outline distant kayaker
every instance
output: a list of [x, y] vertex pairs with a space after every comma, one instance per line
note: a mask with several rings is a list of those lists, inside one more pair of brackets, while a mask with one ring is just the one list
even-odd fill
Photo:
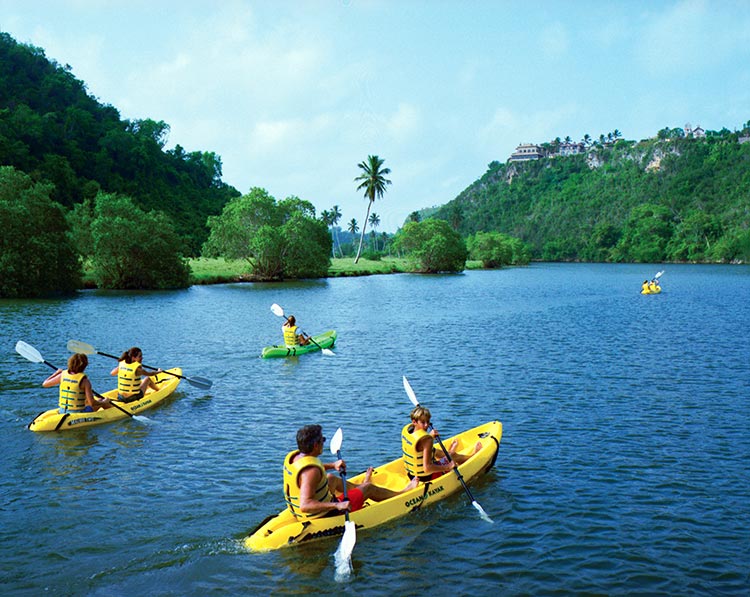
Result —
[[162, 369], [147, 371], [141, 366], [143, 355], [141, 349], [137, 347], [133, 347], [123, 353], [119, 360], [118, 366], [113, 369], [110, 374], [113, 376], [118, 376], [118, 394], [122, 402], [131, 402], [143, 398], [145, 392], [149, 387], [155, 390], [159, 388], [151, 378], [162, 372]]
[[398, 492], [374, 485], [371, 481], [372, 468], [368, 469], [363, 483], [359, 485], [347, 483], [348, 500], [343, 499], [343, 484], [340, 476], [326, 471], [345, 471], [345, 463], [342, 459], [331, 463], [323, 463], [320, 458], [326, 438], [322, 434], [321, 425], [308, 425], [299, 429], [296, 436], [298, 449], [287, 454], [284, 461], [284, 477], [283, 481], [284, 495], [288, 508], [298, 519], [303, 520], [320, 517], [334, 510], [341, 512], [348, 510], [352, 512], [360, 510], [367, 498], [377, 502], [393, 497], [417, 486], [417, 480], [412, 480], [402, 492]]
[[294, 316], [290, 315], [282, 326], [282, 330], [285, 344], [287, 347], [304, 346], [310, 343], [309, 336], [300, 330], [298, 334], [298, 328], [296, 324], [296, 320]]
[[[443, 451], [434, 447], [434, 439], [438, 434], [437, 430], [427, 431], [430, 427], [431, 415], [429, 409], [417, 405], [412, 411], [410, 415], [411, 422], [402, 429], [402, 447], [404, 464], [408, 475], [411, 479], [417, 478], [421, 481], [426, 482], [437, 478], [454, 468], [456, 464], [461, 464], [471, 457], [456, 453], [457, 444], [455, 440], [448, 449], [451, 459], [447, 458]], [[472, 455], [479, 451], [482, 446], [481, 442], [477, 442]]]
[[655, 291], [660, 288], [659, 287], [658, 281], [656, 279], [652, 279], [650, 283], [649, 284], [649, 288], [651, 291]]
[[41, 383], [45, 387], [60, 386], [59, 395], [59, 413], [93, 412], [101, 408], [107, 408], [111, 406], [107, 398], [100, 399], [94, 395], [93, 389], [90, 381], [84, 372], [88, 364], [88, 357], [84, 354], [77, 353], [70, 356], [66, 370], [58, 369]]
[[642, 292], [648, 292], [649, 290], [649, 281], [645, 279], [642, 285]]

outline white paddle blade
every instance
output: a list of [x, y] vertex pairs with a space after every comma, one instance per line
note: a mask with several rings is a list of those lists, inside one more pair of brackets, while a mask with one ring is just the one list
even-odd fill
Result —
[[472, 505], [477, 509], [482, 519], [491, 524], [494, 524], [494, 522], [487, 514], [483, 509], [479, 503], [475, 501], [472, 501]]
[[661, 270], [663, 271], [659, 271], [655, 276], [656, 277], [654, 278], [658, 280], [663, 274], [665, 270]]
[[322, 349], [322, 354], [326, 356], [336, 356], [334, 352], [332, 350], [325, 348]]
[[342, 428], [338, 428], [334, 434], [331, 440], [330, 445], [330, 450], [333, 455], [336, 455], [340, 451], [343, 439], [343, 433]]
[[37, 349], [23, 341], [18, 341], [16, 344], [15, 349], [19, 354], [28, 360], [32, 362], [39, 363], [43, 363], [44, 360], [41, 354]]
[[284, 313], [283, 309], [279, 305], [274, 303], [271, 307], [271, 311], [277, 316], [282, 317], [284, 317]]
[[403, 376], [403, 382], [404, 388], [410, 400], [414, 406], [419, 406], [419, 403], [415, 394], [410, 384], [405, 376]]
[[335, 554], [336, 576], [336, 580], [340, 582], [347, 579], [350, 575], [352, 571], [352, 567], [351, 556], [356, 543], [356, 524], [350, 520], [345, 522], [344, 533], [340, 544]]
[[79, 341], [75, 340], [69, 340], [67, 343], [67, 350], [73, 353], [86, 354], [95, 354], [96, 350], [93, 346], [84, 342]]

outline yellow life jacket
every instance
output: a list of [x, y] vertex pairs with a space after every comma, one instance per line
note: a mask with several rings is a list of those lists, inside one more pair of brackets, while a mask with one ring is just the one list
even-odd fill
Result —
[[59, 407], [64, 412], [83, 412], [86, 406], [86, 399], [85, 392], [81, 385], [82, 380], [87, 376], [83, 373], [74, 374], [65, 369], [62, 374], [60, 382], [59, 393]]
[[652, 291], [652, 292], [657, 290], [658, 286], [658, 285], [653, 282], [652, 282], [650, 283], [649, 284], [649, 290]]
[[293, 458], [301, 453], [298, 449], [286, 454], [284, 462], [283, 478], [284, 498], [291, 512], [300, 520], [307, 520], [326, 515], [326, 510], [319, 513], [308, 513], [300, 511], [300, 494], [299, 475], [303, 469], [313, 466], [318, 468], [321, 473], [321, 480], [315, 491], [314, 499], [322, 502], [333, 501], [333, 497], [328, 488], [328, 478], [324, 467], [319, 458], [312, 456], [305, 456], [292, 463]]
[[644, 282], [642, 285], [642, 292], [648, 292], [649, 290], [649, 286], [648, 282]]
[[430, 434], [425, 430], [417, 430], [411, 422], [402, 429], [402, 444], [403, 460], [406, 471], [409, 475], [419, 477], [429, 474], [424, 470], [424, 462], [423, 453], [417, 450], [417, 443], [424, 437]]
[[287, 347], [293, 347], [298, 345], [297, 334], [297, 326], [288, 326], [284, 325], [282, 327], [284, 342]]
[[141, 364], [136, 360], [129, 364], [123, 360], [119, 362], [118, 375], [118, 392], [124, 396], [129, 396], [138, 393], [140, 389], [141, 378], [136, 373]]

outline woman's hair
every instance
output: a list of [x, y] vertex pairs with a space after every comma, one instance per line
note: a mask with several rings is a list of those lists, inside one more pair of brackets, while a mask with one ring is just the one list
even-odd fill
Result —
[[431, 415], [430, 410], [426, 408], [421, 406], [416, 406], [411, 412], [410, 417], [412, 421], [418, 421], [429, 424], [431, 420]]
[[136, 358], [142, 355], [141, 349], [137, 347], [133, 347], [123, 353], [119, 359], [120, 361], [124, 361], [129, 364], [133, 362]]
[[323, 438], [321, 425], [306, 425], [298, 430], [296, 438], [298, 448], [302, 453], [307, 454], [312, 452], [316, 443], [319, 443]]
[[290, 327], [295, 325], [296, 324], [296, 320], [294, 316], [292, 315], [290, 315], [287, 319], [287, 325], [290, 326]]
[[71, 373], [75, 374], [82, 373], [88, 365], [88, 359], [86, 355], [80, 353], [76, 353], [71, 355], [68, 362], [67, 370]]

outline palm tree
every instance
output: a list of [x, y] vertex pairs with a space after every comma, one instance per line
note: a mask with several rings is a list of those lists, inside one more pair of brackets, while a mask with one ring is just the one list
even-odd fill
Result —
[[331, 225], [334, 232], [335, 244], [338, 245], [339, 251], [340, 256], [343, 257], [343, 254], [338, 236], [338, 228], [337, 226], [342, 216], [342, 213], [338, 205], [334, 205], [330, 212], [331, 218]]
[[409, 222], [419, 222], [421, 221], [421, 217], [419, 211], [414, 211], [409, 214], [408, 218], [407, 218]]
[[589, 146], [592, 144], [592, 140], [591, 136], [587, 133], [586, 133], [583, 138], [582, 140], [584, 144], [584, 145]]
[[352, 218], [352, 220], [348, 223], [348, 227], [347, 229], [350, 233], [355, 234], [359, 231], [359, 227], [357, 222], [356, 219]]
[[[372, 236], [374, 242], [375, 240], [375, 229], [379, 228], [380, 220], [378, 215], [374, 211], [369, 217], [368, 221], [372, 228]], [[374, 245], [374, 251], [377, 251], [377, 247], [378, 246]]]
[[358, 250], [354, 263], [356, 264], [360, 258], [363, 241], [371, 207], [376, 198], [382, 198], [386, 186], [392, 182], [384, 177], [391, 172], [389, 168], [381, 168], [385, 161], [374, 155], [369, 155], [366, 161], [359, 163], [358, 167], [362, 170], [362, 174], [354, 179], [356, 181], [361, 181], [356, 190], [364, 190], [364, 195], [368, 200], [368, 205], [365, 220], [363, 226]]

